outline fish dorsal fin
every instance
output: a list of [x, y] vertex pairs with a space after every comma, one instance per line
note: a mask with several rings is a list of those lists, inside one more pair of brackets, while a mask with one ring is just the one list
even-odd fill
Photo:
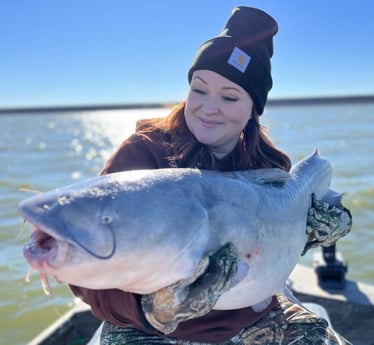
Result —
[[229, 173], [233, 178], [239, 179], [243, 181], [250, 181], [259, 184], [282, 185], [292, 177], [288, 172], [278, 168], [269, 168], [267, 169], [258, 169], [242, 171], [237, 171]]

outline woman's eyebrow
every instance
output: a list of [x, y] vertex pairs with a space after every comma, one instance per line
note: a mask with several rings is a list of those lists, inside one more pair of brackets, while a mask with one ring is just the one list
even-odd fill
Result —
[[204, 83], [204, 84], [208, 84], [204, 79], [199, 76], [195, 76], [194, 75], [193, 80], [196, 79], [198, 79]]
[[[234, 90], [240, 93], [241, 93], [241, 90], [239, 89], [234, 86], [226, 86], [222, 87], [222, 89], [227, 90]], [[201, 77], [197, 75], [192, 78], [192, 80], [197, 79], [201, 81], [202, 82], [207, 85], [208, 83]]]
[[235, 87], [231, 86], [226, 86], [228, 87], [224, 87], [221, 89], [230, 90], [234, 90], [240, 93], [241, 93], [241, 90]]

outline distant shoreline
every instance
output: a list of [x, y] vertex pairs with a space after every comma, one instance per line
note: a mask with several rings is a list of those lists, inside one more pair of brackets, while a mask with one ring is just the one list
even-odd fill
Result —
[[287, 106], [294, 105], [301, 105], [334, 104], [359, 103], [374, 103], [374, 95], [363, 95], [361, 96], [339, 96], [317, 97], [309, 97], [295, 98], [273, 99], [269, 99], [266, 106], [279, 106], [283, 105]]
[[[8, 107], [0, 108], [0, 115], [7, 114], [38, 113], [64, 112], [79, 111], [117, 110], [157, 108], [170, 108], [177, 103], [163, 103], [143, 103], [121, 104], [84, 105], [56, 106], [48, 106], [12, 107]], [[325, 97], [311, 97], [295, 98], [273, 99], [268, 100], [267, 106], [287, 106], [300, 105], [304, 106], [313, 105], [319, 105], [357, 103], [374, 103], [374, 95], [367, 95], [365, 96], [347, 96]]]

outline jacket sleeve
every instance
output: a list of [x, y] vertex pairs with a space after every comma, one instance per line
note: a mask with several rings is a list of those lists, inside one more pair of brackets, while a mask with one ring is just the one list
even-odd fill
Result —
[[133, 134], [120, 145], [114, 152], [105, 164], [100, 174], [101, 175], [128, 170], [153, 169], [164, 168], [170, 167], [165, 152], [164, 143], [161, 138], [149, 138], [137, 134]]

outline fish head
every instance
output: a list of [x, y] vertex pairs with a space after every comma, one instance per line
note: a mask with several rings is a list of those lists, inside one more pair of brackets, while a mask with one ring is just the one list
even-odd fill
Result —
[[[206, 210], [199, 200], [201, 195], [197, 192], [199, 175], [193, 172], [194, 180], [180, 184], [180, 180], [185, 174], [173, 168], [169, 174], [165, 169], [148, 171], [122, 172], [101, 176], [34, 196], [21, 202], [17, 210], [27, 223], [31, 223], [34, 229], [29, 242], [24, 248], [24, 255], [29, 264], [46, 276], [53, 276], [57, 281], [94, 289], [119, 288], [126, 291], [140, 293], [149, 293], [190, 275], [196, 261], [200, 260], [209, 237]], [[185, 195], [187, 190], [192, 191], [187, 199]], [[169, 273], [173, 266], [175, 275]]]
[[[33, 231], [29, 241], [24, 247], [23, 253], [26, 259], [32, 267], [38, 269], [41, 273], [55, 277], [58, 282], [75, 283], [76, 278], [82, 281], [82, 277], [74, 277], [74, 268], [86, 265], [85, 271], [91, 271], [90, 266], [94, 269], [95, 265], [101, 267], [103, 261], [111, 259], [116, 254], [116, 235], [113, 229], [116, 213], [111, 206], [115, 197], [116, 189], [114, 185], [107, 186], [107, 179], [101, 179], [99, 184], [95, 178], [87, 181], [36, 195], [22, 201], [18, 207], [18, 211], [26, 223], [32, 223]], [[81, 274], [83, 270], [75, 270]]]

